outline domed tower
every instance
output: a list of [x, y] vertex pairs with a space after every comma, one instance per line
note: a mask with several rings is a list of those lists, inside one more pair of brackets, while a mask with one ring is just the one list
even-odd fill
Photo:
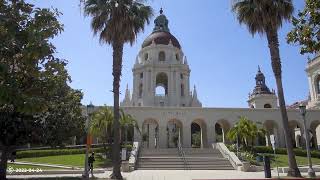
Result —
[[133, 106], [155, 106], [196, 107], [201, 107], [201, 104], [197, 98], [197, 93], [195, 93], [195, 98], [190, 91], [190, 86], [189, 82], [190, 74], [190, 69], [179, 42], [170, 32], [168, 24], [169, 22], [161, 8], [160, 14], [154, 21], [155, 26], [152, 33], [144, 40], [142, 47], [137, 56], [135, 64], [133, 68], [133, 87], [132, 100], [127, 95], [122, 105], [127, 107], [129, 103]]
[[258, 71], [255, 78], [256, 81], [256, 85], [252, 93], [249, 94], [249, 99], [248, 101], [249, 107], [254, 108], [277, 108], [277, 97], [275, 94], [274, 90], [271, 92], [267, 86], [265, 82], [265, 77], [263, 73], [261, 71], [260, 67], [258, 67]]
[[320, 54], [318, 53], [317, 52], [317, 56], [313, 59], [309, 61], [307, 66], [306, 71], [308, 76], [309, 86], [309, 93], [310, 95], [307, 108], [320, 109]]

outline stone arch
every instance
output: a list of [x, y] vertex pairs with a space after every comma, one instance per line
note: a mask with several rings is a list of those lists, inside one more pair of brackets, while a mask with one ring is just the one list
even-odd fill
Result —
[[182, 140], [183, 135], [183, 126], [182, 121], [181, 121], [177, 119], [170, 119], [167, 123], [167, 146], [170, 148], [176, 148], [180, 142], [182, 145], [183, 139]]
[[310, 124], [310, 128], [309, 128], [311, 132], [310, 136], [310, 140], [311, 146], [312, 147], [316, 149], [320, 149], [320, 120], [313, 120]]
[[265, 140], [265, 145], [267, 146], [271, 146], [271, 144], [270, 135], [274, 135], [277, 147], [280, 143], [279, 130], [279, 124], [278, 126], [277, 121], [273, 120], [267, 120], [263, 122], [263, 127], [266, 131]]
[[304, 140], [302, 136], [303, 132], [304, 133], [302, 124], [299, 121], [295, 120], [290, 120], [289, 123], [289, 130], [291, 134], [293, 146], [295, 147], [299, 147], [303, 146], [303, 142]]
[[142, 138], [143, 146], [146, 148], [157, 148], [159, 143], [159, 125], [158, 121], [152, 118], [150, 118], [145, 120], [144, 119], [142, 126]]
[[266, 104], [264, 104], [264, 108], [272, 108], [272, 106], [268, 103]]
[[[156, 85], [155, 89], [156, 95], [168, 95], [168, 77], [166, 73], [162, 72], [161, 72], [156, 75]], [[159, 91], [157, 92], [157, 89]], [[160, 93], [161, 91], [163, 93]], [[158, 93], [159, 93], [160, 94], [156, 94]]]
[[229, 130], [230, 130], [231, 126], [228, 120], [222, 119], [216, 122], [214, 126], [215, 128], [216, 137], [215, 141], [218, 142], [222, 142], [226, 143], [227, 142], [226, 135]]
[[200, 148], [207, 147], [207, 127], [206, 122], [202, 119], [194, 119], [190, 125], [191, 127], [191, 146], [194, 145], [194, 147], [197, 147], [193, 142], [196, 136], [195, 134], [200, 133], [198, 134], [200, 137]]

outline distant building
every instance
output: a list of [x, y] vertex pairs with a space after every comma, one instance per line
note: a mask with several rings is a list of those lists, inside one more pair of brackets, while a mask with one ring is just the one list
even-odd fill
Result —
[[[187, 59], [184, 55], [180, 42], [171, 34], [168, 26], [169, 22], [166, 16], [161, 12], [154, 22], [155, 26], [152, 33], [143, 41], [142, 47], [137, 56], [133, 69], [133, 87], [132, 94], [127, 86], [124, 99], [121, 104], [122, 108], [136, 119], [141, 130], [142, 134], [135, 131], [133, 140], [142, 142], [143, 139], [148, 142], [146, 148], [165, 148], [176, 147], [174, 141], [175, 137], [179, 139], [183, 147], [189, 147], [193, 146], [192, 139], [196, 133], [200, 134], [201, 142], [200, 147], [210, 147], [213, 142], [229, 142], [226, 138], [226, 133], [238, 121], [240, 116], [244, 116], [264, 127], [267, 131], [268, 135], [275, 134], [276, 146], [281, 147], [285, 147], [285, 138], [282, 123], [281, 113], [278, 107], [278, 100], [275, 91], [269, 89], [266, 83], [264, 75], [259, 66], [255, 79], [256, 85], [248, 98], [248, 108], [215, 108], [203, 107], [197, 95], [197, 90], [195, 85], [191, 91], [190, 79], [190, 69]], [[309, 79], [310, 99], [302, 102], [308, 106], [307, 125], [312, 137], [311, 142], [312, 146], [320, 145], [320, 131], [318, 127], [320, 123], [320, 57], [316, 57], [315, 59], [308, 63], [306, 71]], [[289, 124], [295, 146], [303, 146], [303, 123], [298, 108], [299, 103], [288, 107]], [[257, 137], [257, 144], [264, 145], [270, 145], [269, 135], [265, 137]]]

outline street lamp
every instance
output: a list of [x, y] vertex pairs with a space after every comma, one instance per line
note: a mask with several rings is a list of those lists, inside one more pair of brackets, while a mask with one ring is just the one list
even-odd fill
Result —
[[315, 172], [312, 167], [312, 164], [310, 152], [309, 137], [309, 131], [307, 130], [306, 121], [306, 117], [305, 119], [306, 113], [306, 106], [302, 104], [299, 106], [301, 117], [302, 115], [304, 126], [305, 137], [306, 143], [307, 155], [309, 167], [308, 172], [308, 176], [311, 177], [315, 177]]
[[83, 174], [83, 178], [85, 179], [89, 179], [88, 162], [89, 145], [88, 143], [89, 133], [89, 125], [92, 113], [93, 113], [94, 109], [94, 106], [91, 101], [90, 104], [86, 106], [87, 110], [87, 114], [85, 127], [86, 139], [87, 140], [86, 143], [86, 148], [85, 161], [85, 165]]

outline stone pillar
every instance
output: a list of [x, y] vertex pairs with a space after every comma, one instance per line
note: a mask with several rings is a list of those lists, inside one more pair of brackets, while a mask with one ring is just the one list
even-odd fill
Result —
[[154, 149], [155, 147], [155, 134], [156, 124], [152, 124], [154, 123], [150, 124], [149, 125], [149, 133], [148, 138], [149, 146], [148, 148]]
[[313, 129], [311, 131], [313, 139], [313, 141], [311, 143], [313, 144], [313, 148], [318, 149], [317, 138], [316, 131], [317, 130]]
[[299, 140], [300, 140], [299, 136], [302, 136], [301, 131], [297, 130], [300, 128], [295, 128], [294, 131], [294, 138], [296, 145], [296, 147], [300, 147], [301, 145]]
[[270, 137], [268, 132], [265, 136], [266, 145], [267, 147], [270, 146]]
[[204, 134], [203, 129], [203, 127], [201, 127], [200, 132], [201, 145], [200, 148], [202, 149], [204, 146], [204, 137], [203, 132]]
[[191, 125], [189, 123], [185, 122], [183, 125], [183, 134], [182, 139], [183, 143], [182, 143], [184, 148], [191, 148]]
[[214, 142], [215, 144], [215, 138], [216, 140], [215, 134], [216, 136], [215, 129], [215, 128], [213, 124], [209, 123], [207, 123], [208, 127], [207, 125], [207, 144], [209, 147], [209, 149]]
[[[285, 135], [284, 130], [279, 130], [278, 133], [279, 131], [278, 135], [279, 133], [279, 147], [284, 148], [286, 147]], [[282, 129], [282, 127], [279, 127], [279, 129]], [[292, 138], [294, 138], [293, 136]]]
[[167, 126], [162, 124], [160, 124], [159, 127], [159, 148], [167, 148]]
[[[135, 127], [134, 129], [134, 136], [133, 140], [136, 142], [137, 142], [141, 143], [138, 145], [140, 146], [142, 142], [142, 136], [141, 138], [142, 134], [139, 133], [137, 129]], [[142, 124], [139, 124], [138, 122], [138, 126], [141, 131], [141, 133], [143, 133], [144, 132], [142, 128], [143, 128]]]

